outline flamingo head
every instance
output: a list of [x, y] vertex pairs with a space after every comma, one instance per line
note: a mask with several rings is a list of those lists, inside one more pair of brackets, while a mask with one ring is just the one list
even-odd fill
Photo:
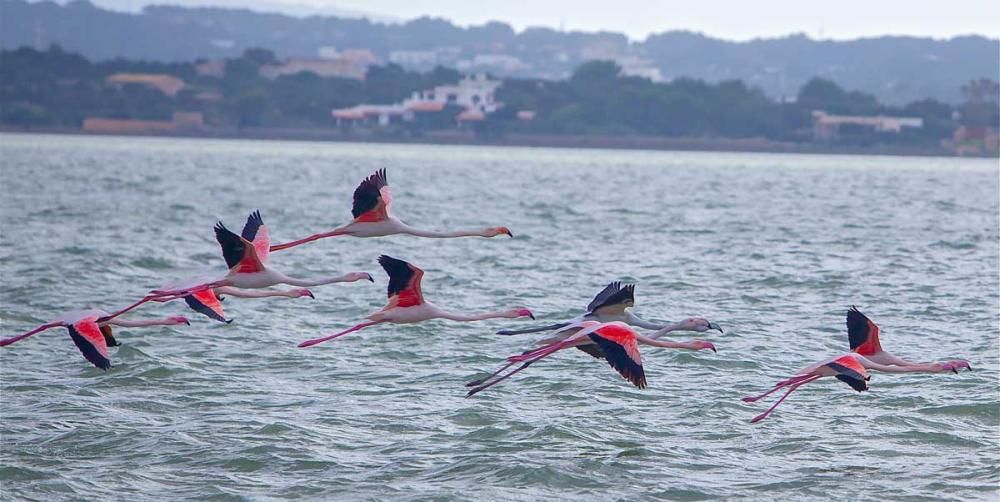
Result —
[[370, 273], [364, 272], [354, 272], [346, 274], [347, 282], [352, 282], [364, 280], [367, 280], [374, 283], [374, 280]]
[[682, 327], [681, 330], [688, 331], [703, 332], [711, 330], [717, 330], [721, 333], [724, 333], [723, 329], [716, 323], [711, 322], [705, 318], [697, 317], [685, 319], [681, 323]]
[[309, 289], [303, 288], [298, 288], [300, 289], [295, 289], [291, 291], [293, 295], [293, 298], [309, 297], [315, 299], [314, 295]]
[[935, 363], [935, 368], [940, 367], [940, 371], [944, 372], [951, 371], [957, 374], [959, 369], [966, 368], [970, 371], [972, 370], [971, 366], [968, 361], [962, 360], [953, 360], [942, 363]]
[[190, 321], [186, 317], [182, 316], [173, 316], [166, 319], [168, 325], [177, 325], [181, 324], [190, 325]]
[[507, 235], [512, 238], [513, 236], [512, 232], [506, 227], [491, 227], [484, 230], [484, 236], [489, 237], [494, 237], [500, 235]]
[[535, 316], [533, 314], [529, 309], [525, 308], [517, 308], [510, 311], [510, 317], [514, 318], [525, 317], [529, 317], [533, 320], [535, 320]]
[[692, 348], [694, 350], [702, 350], [709, 349], [716, 353], [717, 353], [716, 347], [713, 343], [705, 341], [700, 340], [696, 340], [691, 342]]

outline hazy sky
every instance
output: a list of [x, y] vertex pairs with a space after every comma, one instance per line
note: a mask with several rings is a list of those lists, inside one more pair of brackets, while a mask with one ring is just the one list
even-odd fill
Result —
[[464, 0], [268, 0], [272, 2], [335, 6], [407, 18], [429, 15], [447, 18], [459, 24], [480, 24], [489, 20], [504, 21], [519, 29], [529, 26], [544, 26], [593, 31], [602, 29], [627, 33], [631, 38], [644, 38], [648, 33], [676, 29], [700, 31], [717, 37], [740, 40], [757, 37], [766, 37], [802, 32], [814, 37], [842, 39], [885, 34], [904, 34], [942, 37], [974, 33], [1000, 38], [1000, 0], [626, 0], [595, 1], [591, 0], [482, 1]]

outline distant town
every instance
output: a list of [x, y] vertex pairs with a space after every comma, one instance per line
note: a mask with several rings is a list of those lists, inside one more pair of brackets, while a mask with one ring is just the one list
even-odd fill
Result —
[[438, 66], [426, 72], [409, 71], [394, 63], [381, 63], [369, 49], [328, 50], [322, 58], [279, 58], [267, 49], [249, 49], [237, 58], [175, 63], [118, 60], [94, 62], [56, 46], [43, 51], [27, 48], [0, 52], [4, 73], [0, 86], [0, 123], [5, 130], [40, 130], [82, 133], [474, 143], [478, 142], [538, 145], [777, 151], [835, 151], [986, 156], [998, 155], [998, 82], [988, 79], [971, 80], [961, 89], [966, 100], [955, 106], [927, 98], [901, 106], [887, 106], [868, 94], [843, 89], [829, 80], [813, 78], [792, 99], [776, 100], [736, 79], [713, 84], [684, 77], [665, 82], [627, 73], [617, 62], [596, 60], [581, 64], [566, 80], [495, 78], [485, 73], [468, 73]]

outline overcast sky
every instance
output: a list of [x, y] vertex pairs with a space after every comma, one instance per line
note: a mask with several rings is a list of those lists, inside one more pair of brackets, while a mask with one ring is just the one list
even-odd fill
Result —
[[584, 0], [489, 1], [457, 0], [269, 0], [275, 2], [323, 5], [373, 12], [404, 18], [428, 15], [447, 18], [459, 24], [480, 24], [489, 20], [505, 21], [520, 30], [527, 26], [544, 26], [587, 31], [606, 30], [624, 32], [634, 39], [644, 38], [649, 33], [677, 29], [699, 31], [717, 37], [742, 40], [758, 37], [770, 37], [800, 32], [816, 37], [840, 39], [889, 34], [900, 34], [942, 37], [972, 33], [1000, 37], [1000, 1], [970, 0], [615, 0], [604, 1]]

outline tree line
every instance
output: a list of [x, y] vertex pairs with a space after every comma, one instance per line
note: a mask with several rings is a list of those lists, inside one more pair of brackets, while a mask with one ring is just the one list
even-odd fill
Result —
[[[613, 62], [593, 61], [579, 66], [567, 80], [505, 79], [497, 97], [504, 107], [478, 127], [481, 134], [529, 133], [588, 135], [637, 135], [679, 137], [760, 138], [781, 141], [811, 141], [813, 110], [823, 110], [831, 114], [908, 116], [923, 118], [924, 128], [904, 130], [902, 134], [878, 134], [844, 127], [836, 141], [845, 144], [897, 143], [936, 146], [959, 126], [998, 127], [997, 82], [981, 78], [962, 87], [966, 102], [956, 106], [928, 98], [901, 106], [887, 106], [869, 94], [845, 90], [832, 81], [815, 77], [800, 88], [795, 100], [779, 101], [737, 79], [713, 83], [685, 77], [662, 83], [623, 74]], [[222, 77], [198, 75], [195, 64], [120, 60], [93, 62], [53, 45], [45, 51], [26, 48], [0, 52], [0, 123], [16, 126], [78, 127], [87, 116], [165, 120], [175, 111], [202, 111], [209, 125], [244, 127], [335, 127], [330, 110], [364, 103], [393, 104], [417, 91], [460, 80], [458, 71], [439, 67], [427, 72], [408, 71], [394, 64], [370, 67], [364, 80], [324, 77], [308, 72], [268, 79], [259, 75], [260, 66], [275, 62], [275, 54], [265, 49], [248, 49], [240, 57], [227, 59]], [[173, 98], [143, 85], [112, 86], [106, 83], [107, 76], [118, 72], [170, 74], [184, 80], [187, 86]], [[454, 127], [448, 116], [443, 120], [425, 120], [406, 126], [427, 129]], [[535, 111], [534, 121], [518, 120], [517, 111]]]

